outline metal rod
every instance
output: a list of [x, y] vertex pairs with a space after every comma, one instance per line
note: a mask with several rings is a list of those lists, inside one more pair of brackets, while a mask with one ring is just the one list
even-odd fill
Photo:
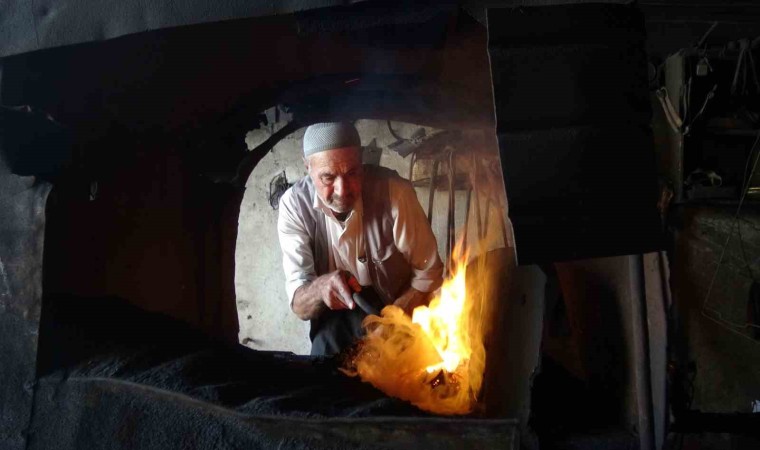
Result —
[[488, 191], [486, 194], [485, 214], [483, 228], [484, 237], [488, 234], [489, 228], [490, 211], [491, 203], [491, 199], [489, 193]]
[[475, 194], [475, 210], [477, 229], [478, 235], [478, 239], [481, 240], [484, 238], [482, 220], [480, 206], [480, 199], [479, 201], [480, 194], [476, 189]]
[[508, 230], [505, 214], [503, 214], [504, 210], [500, 209], [498, 212], [501, 220], [500, 220], [503, 236], [504, 241], [503, 242], [505, 247], [509, 247]]
[[436, 179], [438, 170], [439, 162], [440, 161], [436, 160], [434, 162], [430, 179], [430, 188], [428, 200], [428, 221], [430, 225], [432, 225], [433, 211], [434, 196], [436, 187]]
[[449, 153], [448, 170], [448, 206], [447, 223], [446, 246], [445, 255], [446, 253], [446, 273], [448, 274], [451, 268], [451, 259], [453, 247], [452, 243], [453, 235], [453, 225], [454, 203], [454, 193], [453, 170], [451, 153]]
[[410, 182], [414, 182], [413, 178], [415, 163], [416, 165], [416, 155], [417, 157], [416, 151], [412, 153], [412, 156], [410, 164], [409, 174], [408, 178]]
[[655, 434], [652, 388], [648, 323], [647, 318], [646, 289], [644, 275], [643, 258], [641, 254], [628, 256], [629, 266], [630, 292], [632, 299], [631, 303], [634, 356], [634, 363], [640, 446], [641, 450], [655, 450]]
[[473, 153], [472, 158], [472, 172], [470, 180], [471, 182], [471, 190], [475, 190], [475, 209], [477, 229], [478, 240], [479, 246], [482, 241], [484, 237], [483, 233], [482, 220], [480, 208], [479, 191], [475, 187], [475, 182], [472, 180], [478, 180], [479, 170], [480, 167], [477, 162]]
[[468, 246], [468, 231], [470, 219], [471, 199], [473, 189], [470, 187], [467, 191], [465, 210], [464, 226], [462, 240], [463, 245]]

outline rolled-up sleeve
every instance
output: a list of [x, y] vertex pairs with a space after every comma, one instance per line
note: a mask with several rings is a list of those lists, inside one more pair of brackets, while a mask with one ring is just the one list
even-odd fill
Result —
[[411, 285], [414, 289], [423, 292], [431, 292], [437, 289], [442, 284], [443, 265], [438, 252], [437, 242], [426, 216], [419, 202], [415, 191], [410, 182], [400, 178], [390, 180], [389, 189], [394, 225], [393, 229], [396, 246], [403, 254], [412, 267], [413, 273]]
[[294, 294], [298, 288], [310, 282], [316, 278], [316, 274], [313, 255], [309, 236], [302, 218], [297, 211], [297, 207], [293, 199], [292, 190], [287, 190], [280, 201], [278, 220], [278, 236], [283, 259], [283, 268], [285, 276], [285, 287], [287, 296], [292, 307]]

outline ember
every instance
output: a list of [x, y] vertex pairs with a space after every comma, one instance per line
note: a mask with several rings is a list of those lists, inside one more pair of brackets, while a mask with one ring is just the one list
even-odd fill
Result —
[[363, 323], [367, 333], [345, 372], [372, 384], [386, 393], [410, 402], [422, 409], [439, 414], [465, 414], [472, 411], [481, 387], [485, 362], [485, 355], [479, 321], [480, 309], [472, 291], [467, 289], [465, 278], [468, 255], [459, 244], [451, 257], [456, 262], [451, 274], [429, 305], [416, 308], [411, 319], [398, 307], [388, 306], [383, 309], [380, 316], [368, 316]]

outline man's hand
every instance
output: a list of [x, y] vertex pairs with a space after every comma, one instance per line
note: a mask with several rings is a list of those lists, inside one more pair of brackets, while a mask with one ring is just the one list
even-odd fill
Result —
[[419, 306], [428, 304], [429, 294], [422, 292], [410, 287], [407, 291], [394, 301], [394, 304], [404, 310], [407, 315], [411, 316], [414, 309]]
[[352, 289], [348, 284], [349, 273], [342, 271], [335, 271], [316, 278], [312, 282], [297, 289], [294, 295], [292, 308], [296, 315], [303, 320], [309, 320], [317, 316], [325, 307], [332, 310], [354, 309], [354, 303], [352, 297]]

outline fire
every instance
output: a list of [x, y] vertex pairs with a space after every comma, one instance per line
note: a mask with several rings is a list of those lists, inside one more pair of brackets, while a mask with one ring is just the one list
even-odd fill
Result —
[[380, 316], [368, 316], [363, 324], [367, 332], [345, 372], [350, 375], [357, 375], [389, 395], [409, 401], [422, 409], [440, 414], [465, 414], [471, 412], [475, 404], [482, 382], [485, 360], [480, 323], [479, 298], [467, 287], [466, 278], [467, 253], [462, 251], [460, 244], [454, 251], [455, 267], [429, 305], [414, 309], [412, 319], [396, 306], [388, 306], [383, 309]]
[[465, 276], [466, 272], [465, 258], [462, 259], [455, 269], [452, 277], [444, 282], [441, 288], [439, 296], [432, 300], [429, 306], [419, 306], [413, 311], [412, 322], [420, 326], [440, 356], [441, 362], [425, 367], [428, 373], [443, 369], [450, 373], [455, 373], [461, 364], [468, 361], [472, 353], [468, 333], [467, 318], [464, 313], [467, 296]]

